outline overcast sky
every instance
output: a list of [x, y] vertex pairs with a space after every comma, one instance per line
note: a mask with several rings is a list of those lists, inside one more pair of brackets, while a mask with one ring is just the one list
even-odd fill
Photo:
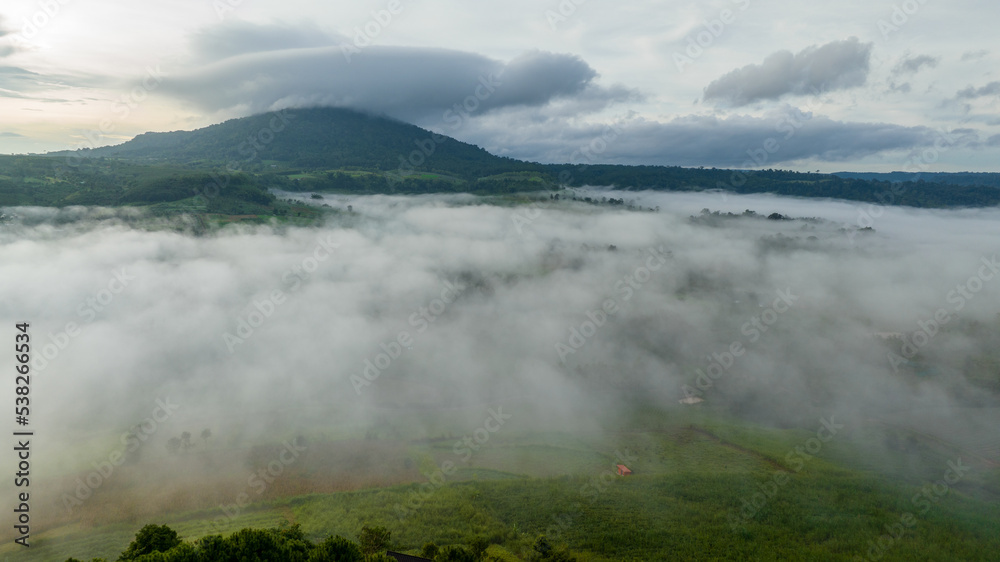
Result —
[[927, 171], [997, 171], [1000, 152], [1000, 42], [994, 29], [1000, 7], [994, 0], [845, 0], [838, 2], [759, 0], [649, 0], [624, 3], [602, 0], [518, 0], [470, 3], [451, 0], [384, 0], [318, 3], [304, 0], [161, 0], [139, 3], [116, 0], [12, 0], [0, 8], [0, 152], [33, 152], [120, 143], [142, 132], [198, 128], [230, 118], [289, 106], [334, 105], [387, 114], [483, 147], [497, 154], [545, 162], [594, 162], [838, 170], [901, 170], [916, 157]]

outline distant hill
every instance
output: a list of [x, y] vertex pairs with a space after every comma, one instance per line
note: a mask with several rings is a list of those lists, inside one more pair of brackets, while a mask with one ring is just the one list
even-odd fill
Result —
[[[196, 181], [205, 182], [195, 173], [228, 174], [234, 169], [246, 175], [245, 184], [232, 197], [246, 199], [252, 190], [331, 191], [350, 193], [425, 193], [458, 192], [497, 194], [558, 189], [563, 186], [610, 186], [624, 190], [702, 191], [715, 189], [739, 193], [771, 193], [787, 196], [828, 198], [917, 207], [976, 207], [1000, 205], [1000, 174], [924, 174], [917, 178], [896, 174], [841, 173], [837, 175], [776, 170], [744, 170], [592, 164], [539, 164], [493, 155], [482, 148], [393, 119], [337, 108], [305, 108], [234, 119], [197, 130], [142, 134], [121, 145], [49, 154], [43, 157], [0, 157], [0, 204], [138, 204], [171, 202], [190, 195]], [[31, 158], [77, 162], [76, 166], [50, 174], [38, 171]], [[7, 173], [2, 162], [9, 161], [11, 172]]]
[[139, 161], [211, 166], [230, 165], [244, 171], [267, 170], [270, 165], [308, 169], [333, 169], [350, 168], [387, 171], [416, 169], [458, 172], [465, 177], [478, 177], [524, 169], [524, 162], [493, 155], [481, 148], [392, 119], [339, 108], [312, 108], [289, 110], [234, 119], [193, 131], [153, 132], [142, 134], [120, 145], [76, 151], [76, 155], [89, 158], [109, 157]]
[[943, 184], [972, 186], [976, 185], [1000, 188], [1000, 173], [982, 172], [984, 173], [968, 172], [949, 173], [945, 172], [909, 172], [895, 171], [886, 173], [856, 172], [835, 172], [836, 176], [848, 179], [859, 179], [873, 181], [904, 182], [915, 182], [922, 181]]

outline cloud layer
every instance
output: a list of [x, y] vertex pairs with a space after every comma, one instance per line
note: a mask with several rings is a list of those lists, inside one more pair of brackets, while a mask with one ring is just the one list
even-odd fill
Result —
[[[891, 419], [898, 424], [922, 423], [931, 411], [957, 429], [940, 437], [974, 445], [995, 437], [994, 427], [975, 429], [985, 410], [966, 415], [964, 407], [995, 404], [995, 398], [966, 380], [983, 375], [995, 353], [1000, 275], [989, 276], [1000, 220], [997, 210], [937, 212], [882, 209], [875, 220], [864, 206], [755, 196], [587, 191], [580, 196], [622, 198], [659, 213], [544, 199], [535, 207], [512, 207], [466, 196], [400, 198], [328, 196], [317, 202], [345, 211], [322, 228], [235, 228], [204, 237], [146, 222], [137, 210], [15, 209], [19, 218], [0, 224], [0, 275], [13, 298], [0, 302], [0, 323], [30, 321], [33, 340], [32, 426], [47, 439], [32, 457], [45, 471], [32, 483], [47, 514], [66, 516], [61, 494], [74, 492], [75, 480], [119, 447], [118, 436], [154, 413], [158, 400], [177, 406], [145, 443], [140, 458], [111, 479], [117, 494], [139, 512], [157, 513], [149, 497], [186, 498], [188, 508], [213, 509], [232, 498], [214, 488], [192, 497], [192, 479], [244, 486], [257, 447], [299, 435], [361, 439], [372, 428], [396, 427], [396, 440], [436, 438], [444, 415], [460, 430], [478, 427], [488, 406], [516, 414], [519, 431], [597, 431], [648, 407], [671, 409], [695, 387], [711, 409], [763, 423], [813, 424], [820, 414], [854, 422]], [[165, 450], [168, 437], [210, 428], [217, 465], [193, 455], [175, 463]], [[913, 334], [944, 309], [949, 323], [922, 344], [916, 366], [890, 362], [889, 353], [903, 355], [902, 342], [875, 333]], [[687, 220], [701, 208], [819, 217], [809, 221], [777, 221], [754, 218]], [[746, 349], [713, 383], [698, 382], [701, 375], [737, 341]], [[975, 292], [956, 303], [958, 285]], [[878, 234], [857, 234], [857, 228], [871, 224]]]
[[483, 114], [497, 108], [515, 106], [540, 106], [561, 98], [581, 97], [604, 104], [633, 97], [634, 93], [620, 88], [605, 88], [596, 84], [597, 72], [578, 56], [530, 50], [506, 62], [471, 53], [446, 49], [368, 46], [365, 39], [353, 40], [306, 25], [304, 30], [282, 24], [262, 25], [235, 23], [202, 30], [191, 38], [197, 62], [195, 70], [169, 77], [161, 91], [189, 102], [200, 109], [211, 112], [256, 113], [283, 107], [324, 106], [348, 107], [413, 121], [440, 121], [446, 111]]
[[1000, 81], [994, 81], [977, 88], [971, 85], [957, 93], [957, 97], [960, 99], [975, 99], [983, 97], [994, 96], [1000, 95]]
[[786, 95], [806, 95], [856, 87], [864, 84], [868, 76], [873, 44], [860, 42], [856, 37], [845, 40], [832, 42], [821, 46], [811, 46], [797, 53], [785, 50], [772, 53], [760, 64], [751, 64], [732, 71], [709, 84], [704, 90], [704, 98], [736, 106], [741, 106], [764, 100], [776, 100]]
[[[470, 124], [466, 136], [497, 154], [521, 158], [536, 158], [546, 162], [584, 164], [604, 163], [734, 167], [769, 167], [776, 164], [809, 161], [839, 162], [879, 155], [896, 153], [901, 165], [909, 151], [932, 145], [941, 134], [926, 127], [908, 127], [885, 123], [863, 123], [839, 121], [786, 106], [762, 116], [738, 115], [723, 117], [715, 115], [689, 115], [661, 122], [637, 118], [621, 121], [612, 127], [605, 125], [578, 125], [563, 119], [538, 119], [501, 115]], [[967, 130], [959, 134], [950, 146], [979, 146], [981, 142], [976, 132]]]

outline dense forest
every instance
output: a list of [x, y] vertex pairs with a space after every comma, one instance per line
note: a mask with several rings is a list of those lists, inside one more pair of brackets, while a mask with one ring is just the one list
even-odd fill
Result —
[[954, 172], [950, 173], [944, 172], [902, 172], [901, 171], [884, 173], [858, 172], [837, 172], [833, 175], [847, 179], [857, 179], [894, 182], [916, 182], [922, 180], [937, 183], [959, 185], [974, 185], [995, 187], [1000, 188], [1000, 173], [988, 172]]
[[[150, 524], [142, 528], [128, 547], [116, 560], [134, 562], [236, 562], [252, 561], [295, 562], [397, 562], [387, 552], [391, 547], [391, 532], [383, 527], [363, 527], [356, 542], [340, 536], [329, 536], [316, 544], [309, 540], [297, 524], [283, 528], [261, 529], [245, 528], [228, 536], [210, 535], [191, 542], [182, 541], [176, 531], [165, 525]], [[485, 537], [475, 537], [466, 545], [449, 545], [442, 548], [430, 542], [423, 545], [419, 557], [436, 562], [490, 562], [495, 559], [487, 553], [490, 543]], [[575, 559], [566, 548], [553, 546], [545, 536], [539, 536], [534, 544], [530, 562], [573, 562]], [[82, 562], [74, 557], [65, 562]], [[92, 559], [92, 562], [106, 562], [105, 559]]]

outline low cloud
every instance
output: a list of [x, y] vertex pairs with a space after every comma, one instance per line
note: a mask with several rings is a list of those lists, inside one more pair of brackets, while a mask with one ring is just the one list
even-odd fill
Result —
[[[354, 211], [318, 228], [229, 228], [210, 236], [194, 236], [164, 228], [130, 228], [139, 210], [16, 209], [17, 218], [0, 228], [0, 276], [17, 299], [0, 301], [0, 322], [33, 322], [32, 428], [49, 437], [36, 464], [60, 469], [38, 474], [39, 505], [59, 505], [77, 470], [91, 471], [129, 428], [149, 415], [159, 399], [177, 408], [142, 450], [143, 457], [110, 480], [125, 504], [154, 508], [174, 495], [163, 493], [225, 478], [244, 483], [255, 445], [299, 433], [320, 439], [334, 426], [339, 439], [358, 438], [373, 428], [388, 431], [399, 444], [442, 434], [444, 418], [461, 427], [497, 404], [514, 414], [523, 431], [568, 429], [589, 434], [648, 408], [678, 408], [688, 385], [706, 399], [705, 407], [740, 418], [787, 424], [831, 414], [846, 420], [928, 424], [928, 411], [954, 422], [922, 430], [961, 440], [976, 451], [995, 444], [995, 426], [983, 420], [996, 397], [966, 381], [990, 373], [1000, 292], [996, 261], [997, 209], [938, 212], [886, 208], [874, 224], [879, 233], [850, 240], [840, 228], [858, 224], [860, 206], [848, 203], [703, 193], [593, 192], [580, 195], [623, 197], [661, 213], [543, 200], [535, 211], [466, 196], [398, 197], [327, 195], [319, 202]], [[166, 447], [168, 437], [209, 427], [215, 443], [204, 452], [226, 460], [221, 469], [195, 456], [170, 457]], [[819, 221], [772, 221], [754, 218], [688, 221], [700, 208], [819, 217]], [[744, 348], [717, 378], [698, 380], [734, 343]], [[147, 472], [163, 476], [133, 488], [126, 474]], [[913, 362], [904, 362], [903, 335], [920, 346]], [[958, 299], [955, 287], [977, 279], [974, 294]], [[212, 489], [189, 508], [216, 508]], [[930, 335], [909, 337], [938, 317]], [[358, 466], [376, 466], [353, 449]], [[596, 314], [613, 298], [614, 312]], [[784, 295], [789, 306], [773, 306]]]
[[[738, 115], [724, 118], [712, 115], [688, 115], [661, 122], [639, 118], [619, 122], [612, 127], [602, 124], [580, 125], [568, 119], [540, 119], [536, 112], [523, 115], [510, 111], [471, 125], [462, 139], [480, 144], [492, 152], [518, 158], [530, 158], [552, 163], [575, 163], [658, 164], [662, 165], [742, 167], [751, 156], [750, 152], [759, 151], [767, 142], [774, 150], [766, 153], [766, 165], [808, 160], [842, 162], [890, 152], [907, 152], [932, 145], [940, 134], [927, 127], [911, 127], [885, 123], [846, 122], [819, 115], [804, 113], [792, 107], [785, 107], [761, 117]], [[979, 138], [975, 131], [956, 132], [956, 145], [975, 145]]]
[[795, 54], [786, 50], [776, 52], [770, 55], [760, 65], [752, 64], [732, 71], [709, 84], [704, 91], [704, 98], [735, 106], [741, 106], [764, 100], [776, 100], [786, 95], [803, 95], [851, 88], [863, 85], [869, 75], [872, 43], [861, 43], [856, 37], [845, 40], [832, 42], [821, 46], [811, 46]]
[[0, 58], [8, 57], [23, 50], [22, 46], [19, 41], [19, 37], [15, 35], [16, 31], [12, 28], [8, 27], [7, 22], [4, 16], [0, 15]]
[[323, 106], [346, 107], [413, 121], [440, 119], [444, 112], [474, 97], [475, 115], [510, 106], [541, 106], [557, 100], [577, 97], [604, 105], [633, 98], [635, 92], [619, 87], [606, 88], [596, 84], [597, 72], [578, 56], [532, 50], [505, 62], [472, 53], [444, 49], [377, 46], [358, 47], [344, 38], [309, 26], [301, 36], [296, 35], [297, 28], [276, 24], [267, 26], [234, 23], [196, 33], [192, 40], [197, 61], [195, 70], [169, 77], [160, 90], [206, 111], [248, 114], [284, 107]]
[[20, 98], [33, 97], [26, 94], [40, 91], [45, 88], [45, 83], [44, 76], [20, 67], [14, 66], [0, 66], [0, 97], [9, 97]]
[[920, 55], [912, 57], [906, 57], [899, 62], [892, 70], [892, 75], [900, 75], [915, 74], [923, 68], [935, 68], [941, 60], [937, 57], [933, 57], [928, 55]]
[[993, 81], [981, 87], [976, 88], [971, 85], [957, 93], [957, 99], [973, 99], [990, 96], [1000, 95], [1000, 81]]
[[231, 20], [219, 25], [201, 29], [190, 36], [191, 47], [197, 57], [206, 60], [219, 60], [239, 55], [287, 49], [319, 47], [342, 44], [347, 38], [321, 30], [315, 23], [303, 22], [295, 25], [278, 22], [267, 24], [258, 24], [237, 20]]
[[961, 57], [961, 61], [966, 62], [968, 61], [981, 59], [989, 54], [989, 51], [985, 50], [978, 50], [976, 51], [970, 51], [963, 53]]

